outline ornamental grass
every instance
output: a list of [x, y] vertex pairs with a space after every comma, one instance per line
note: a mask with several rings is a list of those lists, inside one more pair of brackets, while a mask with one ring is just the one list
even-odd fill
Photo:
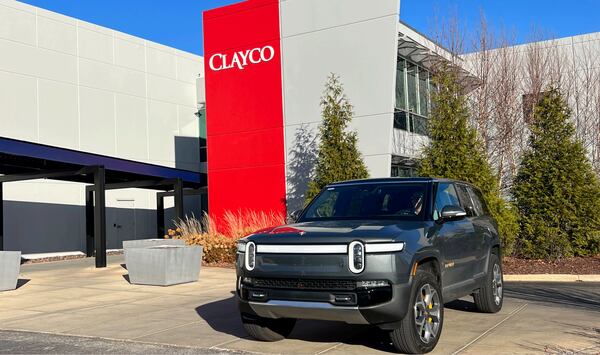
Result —
[[219, 230], [213, 218], [205, 214], [199, 219], [194, 216], [187, 217], [175, 223], [176, 229], [169, 229], [165, 238], [174, 239], [183, 239], [187, 245], [199, 245], [203, 246], [203, 262], [210, 264], [230, 264], [235, 263], [237, 240], [259, 230], [279, 225], [285, 224], [285, 215], [275, 212], [241, 211], [235, 212], [227, 211], [224, 215]]

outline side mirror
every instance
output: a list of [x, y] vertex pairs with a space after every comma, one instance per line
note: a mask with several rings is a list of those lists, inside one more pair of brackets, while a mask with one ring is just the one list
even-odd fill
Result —
[[289, 216], [288, 221], [290, 223], [295, 223], [299, 218], [302, 212], [302, 210], [294, 210], [296, 211], [291, 212]]
[[467, 216], [466, 212], [462, 207], [453, 205], [447, 205], [442, 209], [441, 214], [441, 220], [445, 221], [458, 220], [463, 218]]

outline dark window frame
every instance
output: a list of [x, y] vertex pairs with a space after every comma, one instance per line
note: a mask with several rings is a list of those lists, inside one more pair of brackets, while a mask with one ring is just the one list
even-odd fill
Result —
[[[472, 200], [469, 192], [469, 188], [470, 186], [466, 184], [456, 183], [455, 182], [455, 186], [456, 188], [458, 193], [458, 197], [462, 208], [466, 211], [467, 215], [468, 218], [473, 217], [477, 217], [477, 214], [475, 210], [474, 204]], [[465, 189], [463, 190], [466, 195], [463, 199], [463, 197], [460, 191], [462, 190], [460, 189]], [[468, 196], [468, 201], [462, 201], [467, 198]], [[468, 202], [470, 202], [470, 206], [467, 205]]]
[[[452, 182], [445, 182], [441, 181], [443, 182], [438, 182], [435, 187], [435, 192], [433, 198], [431, 212], [432, 210], [431, 217], [433, 221], [438, 220], [442, 210], [445, 206], [438, 210], [436, 205], [438, 194], [440, 190], [440, 185], [446, 185], [451, 186], [454, 190], [456, 198], [459, 204], [458, 206], [460, 207], [460, 200], [456, 186], [456, 184]], [[435, 218], [435, 214], [436, 210], [438, 214], [438, 218]]]

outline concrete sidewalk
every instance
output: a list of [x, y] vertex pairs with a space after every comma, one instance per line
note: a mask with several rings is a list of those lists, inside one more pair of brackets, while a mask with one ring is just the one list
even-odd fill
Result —
[[[93, 269], [93, 259], [87, 259], [53, 263], [23, 265], [21, 287], [15, 291], [0, 293], [0, 329], [33, 331], [69, 335], [75, 335], [217, 350], [236, 350], [266, 353], [358, 354], [388, 352], [392, 350], [386, 335], [375, 327], [355, 326], [332, 322], [300, 321], [289, 339], [275, 343], [263, 343], [249, 339], [242, 329], [233, 293], [235, 278], [234, 269], [202, 268], [200, 282], [169, 287], [138, 286], [129, 284], [126, 270], [120, 265], [123, 261], [122, 256], [109, 257], [109, 268]], [[543, 285], [509, 284], [504, 309], [497, 315], [474, 313], [471, 301], [458, 300], [447, 305], [443, 334], [435, 353], [499, 353], [576, 352], [594, 354], [600, 352], [600, 285], [587, 283], [583, 289], [573, 288], [561, 293], [560, 288], [546, 290]]]

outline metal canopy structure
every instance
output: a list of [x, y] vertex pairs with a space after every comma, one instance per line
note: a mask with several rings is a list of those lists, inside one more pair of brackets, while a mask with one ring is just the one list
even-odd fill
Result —
[[[451, 63], [453, 56], [455, 61], [462, 62], [462, 58], [453, 54], [442, 46], [433, 42], [430, 43], [436, 50], [429, 48], [407, 34], [400, 31], [398, 34], [398, 57], [406, 59], [432, 72], [436, 65], [442, 62]], [[458, 70], [461, 82], [470, 91], [480, 85], [480, 81], [477, 77], [466, 70], [459, 63]], [[418, 32], [407, 25], [403, 24], [410, 30], [418, 34]]]
[[206, 174], [126, 160], [6, 138], [0, 138], [0, 250], [4, 249], [4, 239], [3, 224], [4, 220], [3, 205], [3, 183], [40, 179], [50, 179], [88, 184], [86, 188], [86, 253], [88, 257], [95, 256], [96, 267], [106, 267], [106, 217], [105, 194], [106, 190], [137, 188], [156, 190], [163, 193], [157, 197], [157, 233], [164, 233], [164, 205], [163, 201], [165, 194], [175, 197], [175, 218], [180, 219], [184, 218], [183, 196], [189, 194], [199, 194], [206, 193]]

